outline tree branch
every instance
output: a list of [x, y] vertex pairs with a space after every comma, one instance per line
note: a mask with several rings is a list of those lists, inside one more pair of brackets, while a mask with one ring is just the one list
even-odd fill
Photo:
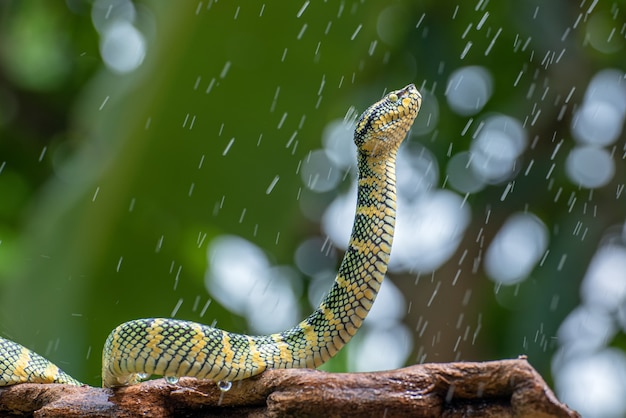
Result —
[[289, 417], [293, 416], [326, 417], [365, 417], [370, 416], [401, 417], [460, 417], [471, 416], [494, 417], [581, 417], [558, 401], [539, 374], [523, 357], [516, 360], [507, 360], [478, 363], [423, 364], [386, 372], [360, 373], [332, 373], [303, 369], [269, 370], [257, 377], [234, 383], [229, 392], [221, 392], [213, 382], [182, 377], [177, 385], [173, 385], [159, 379], [132, 386], [112, 389], [58, 385], [24, 384], [0, 389], [0, 412], [14, 416], [59, 417], [89, 417], [186, 416]]

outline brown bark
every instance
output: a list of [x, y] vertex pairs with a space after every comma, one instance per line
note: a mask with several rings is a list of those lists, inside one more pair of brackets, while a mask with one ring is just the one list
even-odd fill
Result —
[[523, 357], [516, 360], [507, 360], [478, 363], [423, 364], [386, 372], [360, 373], [329, 373], [304, 369], [270, 370], [257, 377], [234, 383], [229, 392], [221, 392], [213, 382], [183, 377], [175, 386], [160, 379], [114, 390], [63, 385], [23, 384], [0, 389], [0, 414], [7, 416], [62, 417], [165, 417], [176, 416], [211, 417], [215, 416], [260, 417], [435, 417], [579, 417], [578, 414], [559, 402], [541, 377]]

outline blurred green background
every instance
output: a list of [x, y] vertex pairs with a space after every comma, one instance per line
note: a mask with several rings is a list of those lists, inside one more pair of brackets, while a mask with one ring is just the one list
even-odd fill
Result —
[[[114, 70], [103, 64], [103, 36], [96, 22], [122, 10], [124, 2], [0, 1], [0, 333], [41, 353], [87, 384], [100, 385], [100, 351], [107, 334], [119, 323], [138, 317], [170, 316], [181, 299], [175, 317], [217, 324], [230, 331], [247, 332], [246, 321], [213, 302], [203, 317], [192, 301], [211, 299], [204, 286], [207, 246], [218, 234], [236, 234], [257, 244], [278, 264], [292, 264], [295, 245], [310, 235], [319, 234], [320, 226], [302, 216], [298, 199], [304, 187], [297, 170], [310, 151], [319, 147], [325, 124], [345, 116], [352, 105], [359, 113], [385, 91], [412, 83], [438, 99], [437, 126], [426, 135], [414, 134], [410, 140], [424, 144], [444, 167], [453, 149], [469, 148], [471, 137], [461, 135], [470, 118], [453, 113], [444, 101], [449, 74], [461, 66], [480, 65], [490, 69], [494, 79], [493, 95], [483, 111], [509, 114], [524, 122], [532, 145], [523, 157], [536, 165], [531, 175], [518, 178], [510, 197], [500, 199], [509, 183], [492, 185], [468, 197], [473, 219], [456, 254], [428, 280], [416, 284], [413, 272], [390, 276], [412, 306], [405, 320], [411, 330], [428, 321], [426, 332], [415, 331], [415, 351], [406, 363], [416, 363], [424, 353], [427, 361], [463, 360], [488, 360], [528, 354], [531, 362], [549, 380], [558, 326], [579, 301], [579, 283], [605, 229], [624, 220], [626, 200], [615, 197], [616, 186], [624, 183], [623, 132], [616, 147], [617, 171], [613, 184], [594, 191], [595, 214], [584, 218], [588, 232], [585, 242], [575, 241], [561, 231], [570, 231], [584, 216], [545, 186], [545, 174], [552, 164], [563, 165], [564, 151], [551, 159], [556, 139], [566, 138], [564, 149], [570, 147], [569, 120], [593, 73], [605, 67], [624, 68], [624, 34], [617, 32], [604, 53], [589, 45], [589, 6], [568, 1], [538, 2], [335, 1], [315, 2], [199, 1], [134, 1], [132, 24], [147, 41], [141, 64], [134, 71]], [[471, 267], [482, 255], [475, 241], [480, 232], [488, 242], [507, 215], [530, 207], [550, 227], [550, 257], [523, 283], [497, 294], [481, 268]], [[607, 33], [623, 19], [624, 2], [599, 2], [592, 11], [605, 19]], [[564, 196], [590, 193], [570, 184], [557, 168], [555, 179]], [[460, 313], [473, 320], [469, 338], [455, 325]], [[560, 117], [562, 99], [570, 94], [573, 105]], [[332, 370], [345, 369], [345, 358], [330, 364]], [[427, 306], [437, 282], [437, 300]], [[529, 124], [539, 106], [541, 115]], [[311, 309], [303, 298], [302, 312]], [[463, 276], [451, 283], [460, 268]]]

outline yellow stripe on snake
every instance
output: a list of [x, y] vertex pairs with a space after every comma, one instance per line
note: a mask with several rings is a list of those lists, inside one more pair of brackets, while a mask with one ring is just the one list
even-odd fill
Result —
[[[297, 325], [287, 331], [265, 336], [251, 336], [232, 333], [194, 322], [170, 319], [140, 319], [127, 322], [114, 329], [105, 342], [102, 359], [102, 383], [105, 388], [136, 383], [150, 375], [173, 377], [187, 376], [218, 381], [233, 381], [247, 378], [272, 368], [317, 367], [335, 355], [356, 333], [372, 306], [387, 269], [394, 231], [396, 198], [395, 183], [395, 160], [397, 151], [412, 125], [421, 105], [421, 95], [411, 83], [403, 89], [391, 92], [367, 109], [357, 122], [354, 138], [358, 151], [358, 197], [352, 234], [332, 288], [316, 310]], [[27, 382], [81, 384], [46, 359], [12, 341], [0, 338], [0, 386]]]

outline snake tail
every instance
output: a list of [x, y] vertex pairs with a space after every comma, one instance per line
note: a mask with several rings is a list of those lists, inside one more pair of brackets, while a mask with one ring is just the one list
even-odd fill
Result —
[[21, 345], [10, 340], [0, 337], [0, 386], [6, 386], [21, 383], [59, 383], [77, 385], [83, 384], [64, 372], [51, 362], [45, 358]]
[[372, 306], [387, 270], [393, 238], [396, 212], [395, 159], [398, 148], [406, 136], [421, 106], [421, 95], [412, 83], [401, 90], [391, 92], [367, 109], [357, 122], [354, 137], [358, 152], [358, 195], [354, 223], [350, 240], [332, 287], [315, 311], [294, 327], [286, 331], [264, 336], [254, 336], [232, 333], [197, 323], [172, 319], [158, 318], [133, 320], [120, 325], [107, 338], [103, 352], [103, 386], [115, 386], [136, 383], [142, 375], [187, 376], [218, 381], [232, 381], [248, 378], [271, 368], [317, 367], [335, 355], [356, 333]]

